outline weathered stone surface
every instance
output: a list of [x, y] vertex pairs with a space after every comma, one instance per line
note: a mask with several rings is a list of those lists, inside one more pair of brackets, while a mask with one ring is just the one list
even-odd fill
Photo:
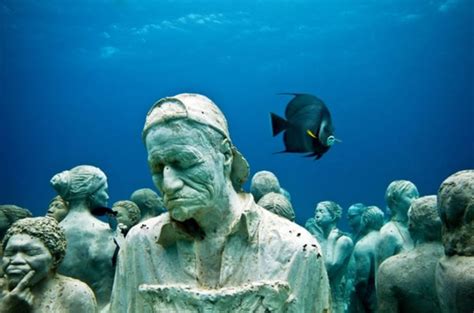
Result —
[[445, 251], [445, 255], [440, 260], [436, 269], [436, 287], [441, 307], [443, 313], [470, 313], [474, 311], [474, 170], [465, 170], [456, 173], [447, 178], [441, 185], [438, 194], [438, 208], [442, 222], [442, 239]]

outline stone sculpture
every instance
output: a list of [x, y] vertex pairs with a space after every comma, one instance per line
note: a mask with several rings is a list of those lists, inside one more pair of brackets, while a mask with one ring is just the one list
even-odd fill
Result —
[[472, 313], [474, 309], [474, 187], [474, 170], [465, 170], [456, 173], [447, 178], [441, 185], [438, 192], [438, 208], [442, 224], [442, 238], [445, 254], [439, 261], [436, 270], [436, 287], [441, 308], [441, 312], [446, 313]]
[[58, 223], [62, 221], [65, 218], [69, 211], [69, 206], [68, 202], [61, 198], [61, 196], [57, 195], [51, 200], [46, 216], [52, 217], [58, 221]]
[[330, 298], [328, 281], [319, 245], [304, 229], [259, 207], [249, 194], [241, 192], [241, 187], [248, 175], [249, 165], [231, 141], [224, 115], [209, 98], [196, 94], [180, 94], [157, 101], [148, 113], [143, 133], [153, 180], [162, 194], [168, 212], [139, 224], [128, 233], [125, 244], [120, 250], [112, 298], [111, 311], [115, 313], [128, 312], [152, 313], [158, 308], [164, 312], [218, 312], [224, 303], [242, 303], [240, 309], [243, 313], [258, 307], [257, 313], [267, 309], [288, 312], [325, 312], [330, 309]]
[[257, 204], [271, 212], [283, 217], [293, 222], [295, 221], [295, 213], [291, 204], [287, 197], [279, 193], [270, 192], [261, 197]]
[[55, 220], [49, 217], [24, 218], [13, 224], [7, 232], [2, 244], [4, 249], [3, 264], [6, 280], [6, 284], [0, 294], [0, 312], [21, 312], [92, 313], [97, 312], [96, 300], [93, 293], [89, 287], [79, 280], [57, 274], [56, 269], [63, 259], [66, 251], [66, 239], [64, 233]]
[[351, 312], [363, 313], [376, 312], [376, 292], [375, 288], [377, 267], [376, 258], [376, 250], [379, 240], [379, 231], [383, 224], [384, 220], [384, 214], [377, 206], [369, 206], [364, 208], [361, 217], [360, 234], [360, 238], [354, 247], [353, 260], [350, 265], [351, 269], [350, 271], [354, 272], [355, 276], [353, 280], [353, 292], [350, 303]]
[[351, 230], [352, 238], [354, 244], [359, 240], [362, 235], [361, 233], [362, 229], [362, 215], [367, 208], [364, 204], [360, 203], [355, 203], [348, 208], [347, 215], [348, 224]]
[[318, 203], [315, 210], [315, 221], [322, 231], [322, 238], [321, 242], [322, 249], [331, 289], [333, 308], [332, 312], [337, 313], [344, 313], [345, 307], [346, 284], [345, 276], [348, 264], [354, 247], [352, 240], [337, 228], [335, 228], [342, 215], [342, 208], [336, 203], [332, 201], [324, 201]]
[[254, 201], [258, 203], [259, 200], [266, 194], [272, 192], [276, 193], [280, 193], [281, 189], [279, 181], [275, 174], [269, 171], [260, 171], [255, 173], [251, 180], [250, 191], [254, 198]]
[[0, 205], [0, 240], [2, 240], [6, 232], [11, 225], [18, 220], [24, 218], [33, 216], [29, 210], [15, 205], [9, 204], [4, 205]]
[[389, 184], [386, 191], [385, 198], [387, 206], [391, 214], [391, 220], [383, 226], [380, 231], [380, 240], [377, 249], [377, 262], [379, 265], [386, 259], [391, 256], [413, 248], [413, 241], [408, 230], [408, 218], [407, 213], [412, 201], [418, 198], [419, 194], [417, 188], [412, 182], [405, 180], [397, 180]]
[[132, 193], [130, 200], [134, 202], [140, 208], [141, 214], [140, 222], [144, 221], [148, 219], [159, 215], [166, 212], [162, 199], [156, 192], [151, 189], [147, 188], [139, 189]]
[[107, 190], [108, 186], [106, 176], [99, 168], [88, 165], [81, 165], [54, 175], [51, 181], [52, 186], [63, 199], [69, 202], [69, 213], [60, 224], [64, 229], [68, 243], [66, 256], [58, 270], [59, 273], [76, 278], [88, 284], [95, 294], [100, 312], [109, 304], [114, 277], [114, 269], [112, 260], [116, 246], [114, 242], [114, 234], [109, 225], [95, 218], [90, 211], [95, 208], [107, 206], [108, 197]]
[[413, 201], [408, 212], [409, 222], [409, 231], [415, 243], [414, 249], [400, 253], [385, 260], [378, 269], [377, 284], [378, 313], [416, 312], [421, 313], [439, 313], [440, 309], [435, 286], [435, 270], [439, 259], [443, 254], [443, 248], [441, 242], [441, 223], [437, 209], [436, 196], [425, 196]]
[[125, 236], [130, 229], [140, 221], [140, 210], [138, 206], [134, 202], [126, 200], [121, 200], [123, 201], [118, 201], [114, 203], [112, 207], [112, 211], [116, 212], [116, 218], [118, 225], [118, 227], [122, 232]]

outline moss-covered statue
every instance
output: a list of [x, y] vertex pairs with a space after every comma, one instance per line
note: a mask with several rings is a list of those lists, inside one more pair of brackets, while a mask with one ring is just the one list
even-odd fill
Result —
[[150, 218], [155, 217], [165, 212], [166, 212], [163, 202], [162, 198], [154, 191], [148, 188], [142, 188], [133, 192], [131, 196], [130, 195], [130, 200], [138, 206], [140, 210], [140, 222], [144, 221]]
[[441, 307], [442, 313], [470, 313], [474, 311], [474, 170], [465, 170], [456, 173], [447, 178], [441, 185], [438, 192], [438, 208], [442, 224], [442, 241], [444, 246], [445, 254], [440, 260], [436, 269], [436, 287]]
[[319, 244], [306, 230], [296, 224], [275, 215], [258, 206], [249, 194], [241, 192], [241, 187], [248, 175], [249, 168], [246, 161], [231, 141], [225, 117], [216, 105], [207, 97], [196, 94], [181, 94], [176, 96], [162, 99], [154, 104], [147, 116], [143, 132], [143, 137], [148, 154], [148, 160], [154, 182], [162, 194], [168, 212], [139, 224], [131, 229], [127, 236], [125, 244], [120, 250], [112, 298], [111, 312], [214, 312], [325, 312], [330, 309], [330, 294], [328, 281]]
[[413, 312], [422, 313], [439, 313], [440, 309], [435, 286], [435, 271], [438, 260], [443, 254], [443, 248], [441, 244], [441, 221], [438, 213], [436, 196], [425, 196], [413, 201], [408, 212], [409, 222], [409, 230], [415, 244], [413, 249], [396, 255], [385, 260], [379, 268], [377, 280], [378, 312], [383, 313]]
[[348, 299], [345, 298], [346, 284], [345, 276], [354, 245], [350, 237], [345, 234], [336, 227], [342, 215], [342, 208], [336, 203], [332, 201], [323, 201], [318, 203], [315, 209], [315, 222], [321, 230], [321, 243], [332, 294], [333, 309], [332, 312], [337, 313], [341, 313], [345, 312], [345, 303]]
[[350, 305], [350, 312], [359, 313], [372, 313], [376, 312], [377, 301], [376, 300], [376, 288], [375, 290], [377, 265], [376, 260], [376, 249], [379, 239], [379, 231], [383, 224], [384, 220], [384, 213], [376, 206], [364, 206], [360, 218], [360, 229], [357, 236], [360, 238], [355, 245], [352, 259], [349, 266], [350, 266], [349, 272], [354, 275], [352, 283], [353, 288]]
[[386, 191], [385, 197], [388, 209], [390, 210], [391, 218], [380, 230], [380, 240], [377, 247], [377, 262], [379, 266], [385, 259], [401, 252], [407, 251], [413, 248], [413, 241], [408, 230], [408, 217], [407, 213], [413, 200], [417, 199], [419, 195], [417, 188], [412, 182], [405, 180], [397, 180], [389, 184]]
[[54, 219], [49, 217], [39, 217], [21, 219], [13, 224], [7, 232], [3, 241], [4, 255], [2, 261], [6, 280], [5, 289], [0, 292], [0, 312], [21, 312], [92, 313], [97, 311], [96, 301], [93, 292], [86, 284], [78, 280], [57, 274], [57, 269], [66, 254], [66, 240], [64, 232]]
[[64, 228], [68, 244], [67, 253], [58, 271], [59, 273], [79, 279], [89, 285], [95, 294], [100, 311], [109, 303], [114, 277], [114, 269], [112, 260], [116, 246], [113, 239], [114, 233], [107, 223], [100, 221], [91, 214], [92, 209], [107, 206], [108, 198], [107, 191], [108, 187], [106, 175], [98, 168], [90, 165], [81, 165], [55, 175], [51, 180], [51, 184], [60, 196], [69, 203], [69, 212], [59, 225]]

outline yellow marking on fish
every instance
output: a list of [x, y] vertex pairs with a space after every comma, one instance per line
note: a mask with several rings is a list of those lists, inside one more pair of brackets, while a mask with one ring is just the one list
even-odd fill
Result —
[[306, 131], [308, 135], [315, 139], [317, 139], [316, 135], [310, 130], [308, 130]]

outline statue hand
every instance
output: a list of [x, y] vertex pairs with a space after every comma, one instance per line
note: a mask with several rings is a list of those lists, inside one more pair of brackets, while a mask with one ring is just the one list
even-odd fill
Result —
[[9, 291], [3, 290], [0, 296], [0, 312], [30, 312], [32, 309], [34, 297], [30, 289], [29, 284], [31, 279], [35, 273], [32, 269], [24, 276], [13, 290]]

